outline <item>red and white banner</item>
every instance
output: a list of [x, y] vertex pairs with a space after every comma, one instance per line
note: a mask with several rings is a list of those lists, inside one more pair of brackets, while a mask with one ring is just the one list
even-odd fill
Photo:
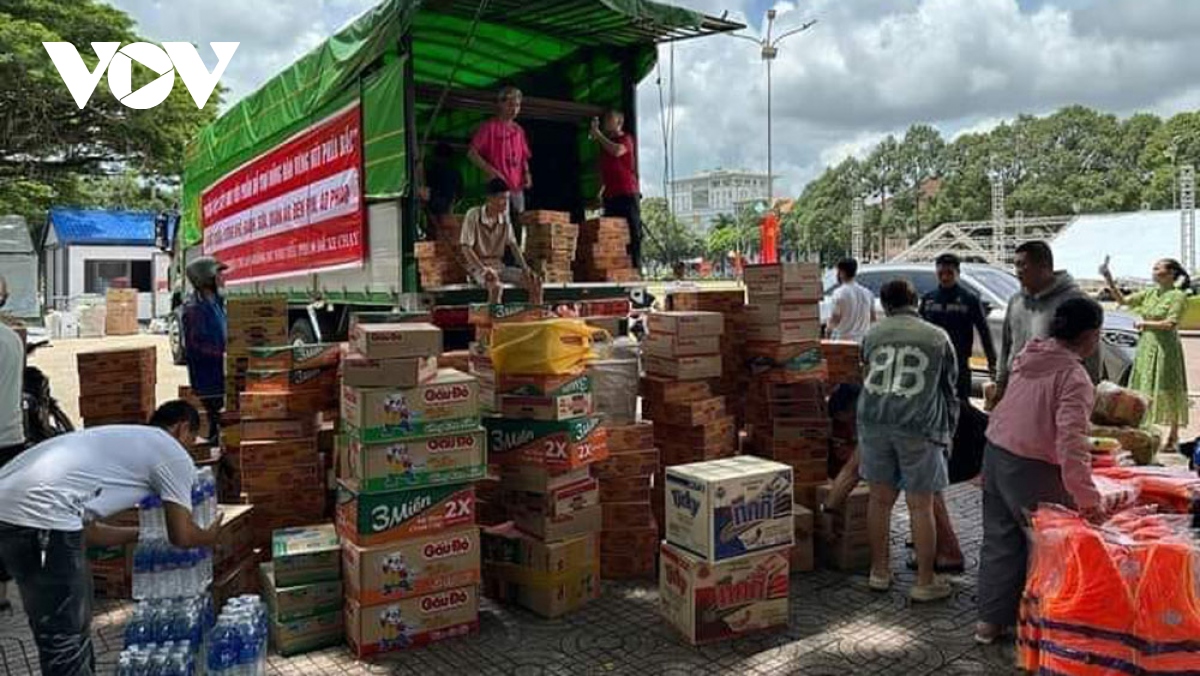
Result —
[[355, 103], [287, 140], [283, 144], [247, 162], [204, 191], [201, 196], [204, 252], [229, 265], [225, 278], [231, 283], [242, 283], [362, 265], [364, 257], [364, 204], [361, 185], [361, 120], [359, 103]]

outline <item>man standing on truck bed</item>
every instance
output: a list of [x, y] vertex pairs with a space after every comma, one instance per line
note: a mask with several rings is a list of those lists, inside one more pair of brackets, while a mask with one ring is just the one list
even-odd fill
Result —
[[181, 322], [189, 381], [194, 394], [202, 402], [208, 417], [207, 441], [214, 446], [219, 442], [219, 419], [225, 395], [224, 362], [226, 347], [227, 323], [224, 301], [219, 292], [223, 284], [221, 277], [227, 266], [210, 257], [205, 256], [196, 259], [187, 265], [186, 273], [194, 291], [183, 307]]
[[[488, 304], [500, 303], [504, 282], [519, 286], [528, 292], [530, 303], [538, 305], [542, 304], [542, 290], [541, 281], [527, 263], [515, 236], [508, 207], [509, 195], [506, 183], [500, 179], [492, 179], [487, 186], [488, 194], [486, 204], [468, 209], [463, 221], [460, 242], [462, 253], [467, 262], [468, 272], [476, 283], [488, 289]], [[506, 266], [502, 261], [507, 250], [511, 254], [520, 267]]]
[[519, 215], [525, 211], [525, 192], [533, 186], [529, 163], [532, 155], [524, 130], [516, 121], [521, 109], [522, 93], [517, 87], [507, 86], [499, 91], [497, 116], [484, 122], [477, 130], [470, 144], [468, 158], [491, 179], [498, 179], [505, 183], [509, 197], [510, 221], [516, 228], [519, 224]]
[[635, 269], [641, 270], [641, 258], [642, 221], [640, 215], [640, 189], [637, 171], [636, 144], [634, 137], [623, 129], [625, 118], [624, 113], [614, 109], [606, 112], [602, 120], [593, 119], [588, 135], [601, 146], [599, 163], [603, 189], [602, 197], [605, 217], [625, 218], [628, 224], [630, 237], [628, 252]]

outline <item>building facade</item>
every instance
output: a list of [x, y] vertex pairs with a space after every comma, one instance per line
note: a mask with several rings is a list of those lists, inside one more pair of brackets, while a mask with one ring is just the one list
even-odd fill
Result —
[[675, 180], [671, 185], [672, 211], [679, 221], [698, 233], [708, 232], [716, 218], [722, 214], [734, 216], [741, 207], [768, 199], [768, 175], [764, 173], [718, 169], [687, 178]]

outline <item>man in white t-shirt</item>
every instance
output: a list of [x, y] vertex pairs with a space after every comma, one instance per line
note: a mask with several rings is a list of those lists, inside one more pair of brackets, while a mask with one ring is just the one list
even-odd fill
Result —
[[157, 409], [148, 426], [118, 425], [96, 427], [49, 439], [26, 451], [0, 470], [0, 561], [17, 583], [38, 650], [42, 673], [69, 676], [92, 676], [95, 668], [90, 629], [92, 610], [92, 584], [85, 553], [86, 546], [120, 546], [138, 541], [138, 529], [109, 526], [98, 521], [134, 507], [149, 494], [158, 494], [163, 501], [170, 543], [181, 548], [210, 547], [215, 543], [221, 516], [211, 528], [201, 530], [191, 519], [191, 491], [197, 473], [185, 446], [195, 440], [199, 425], [197, 409], [182, 401], [171, 401]]
[[857, 284], [855, 280], [858, 267], [857, 261], [848, 257], [837, 264], [837, 274], [839, 285], [832, 295], [832, 309], [828, 327], [830, 339], [861, 342], [876, 319], [873, 294], [867, 289]]

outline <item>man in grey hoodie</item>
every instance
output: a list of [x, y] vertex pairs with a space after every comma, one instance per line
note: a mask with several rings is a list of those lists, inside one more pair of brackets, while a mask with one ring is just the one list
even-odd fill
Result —
[[[1048, 244], [1042, 241], [1031, 241], [1020, 245], [1016, 250], [1014, 266], [1021, 285], [1021, 292], [1011, 298], [1007, 307], [1003, 330], [996, 384], [997, 390], [990, 404], [994, 406], [1004, 395], [1013, 362], [1031, 338], [1049, 338], [1051, 325], [1056, 309], [1067, 299], [1087, 296], [1068, 273], [1054, 270], [1053, 254]], [[1084, 364], [1094, 384], [1100, 380], [1100, 357], [1098, 352], [1085, 360]]]
[[900, 491], [904, 490], [909, 510], [917, 559], [917, 584], [909, 591], [912, 601], [934, 601], [948, 597], [953, 592], [947, 583], [935, 577], [936, 538], [934, 506], [935, 495], [948, 485], [946, 452], [952, 441], [959, 409], [957, 394], [957, 360], [952, 342], [944, 330], [921, 319], [917, 312], [918, 297], [910, 282], [900, 279], [884, 284], [879, 296], [888, 317], [874, 326], [863, 341], [862, 353], [865, 364], [865, 376], [857, 410], [860, 451], [860, 474], [870, 485], [868, 528], [872, 557], [870, 588], [881, 592], [890, 588], [889, 545], [891, 511]]

